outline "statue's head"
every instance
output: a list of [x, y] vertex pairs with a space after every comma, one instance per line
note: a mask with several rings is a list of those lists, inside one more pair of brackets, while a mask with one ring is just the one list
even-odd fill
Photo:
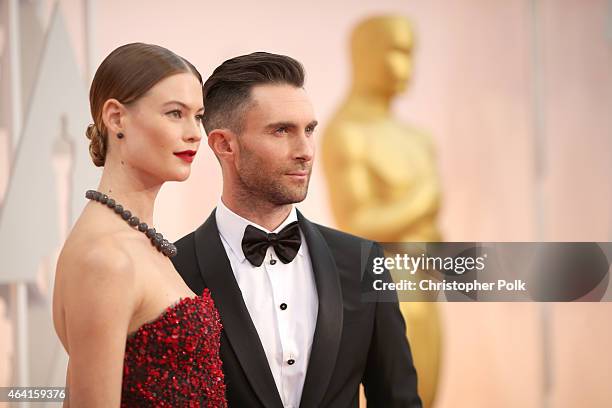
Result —
[[355, 85], [370, 92], [383, 93], [390, 96], [403, 92], [406, 88], [412, 72], [412, 54], [414, 42], [414, 35], [410, 21], [404, 17], [395, 15], [386, 15], [367, 18], [359, 23], [353, 30], [351, 38], [351, 50], [353, 69], [353, 78]]

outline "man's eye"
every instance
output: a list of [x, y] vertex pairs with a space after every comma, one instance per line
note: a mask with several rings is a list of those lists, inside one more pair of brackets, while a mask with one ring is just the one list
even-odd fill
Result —
[[167, 114], [175, 118], [180, 119], [182, 116], [182, 114], [180, 110], [174, 110], [167, 113]]
[[287, 127], [280, 127], [278, 128], [277, 128], [275, 132], [278, 133], [287, 133], [288, 130]]
[[306, 133], [311, 134], [314, 132], [315, 128], [314, 127], [310, 127], [310, 126], [305, 129], [306, 131]]

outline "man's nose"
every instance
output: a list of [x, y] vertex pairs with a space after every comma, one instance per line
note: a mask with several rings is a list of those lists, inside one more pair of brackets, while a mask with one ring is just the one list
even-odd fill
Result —
[[307, 134], [304, 132], [297, 137], [296, 145], [295, 150], [295, 158], [299, 160], [306, 161], [310, 161], [313, 159], [315, 151], [314, 139], [313, 139], [312, 135]]

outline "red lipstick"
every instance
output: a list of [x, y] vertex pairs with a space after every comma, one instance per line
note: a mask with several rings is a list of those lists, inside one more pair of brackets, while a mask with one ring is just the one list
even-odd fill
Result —
[[186, 162], [191, 163], [194, 159], [195, 156], [197, 152], [193, 150], [187, 150], [183, 151], [174, 153], [174, 155], [180, 158]]

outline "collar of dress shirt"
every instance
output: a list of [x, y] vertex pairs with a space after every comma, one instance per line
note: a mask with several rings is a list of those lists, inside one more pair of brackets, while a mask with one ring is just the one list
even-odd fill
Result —
[[[283, 228], [290, 223], [298, 220], [295, 206], [293, 206], [288, 216], [274, 231], [270, 231], [263, 227], [238, 215], [231, 210], [219, 198], [215, 214], [217, 227], [221, 236], [229, 246], [235, 257], [241, 263], [245, 261], [245, 257], [242, 248], [242, 241], [245, 229], [247, 225], [251, 225], [268, 233], [273, 232], [277, 233]], [[299, 256], [303, 256], [304, 241], [302, 238], [302, 244], [298, 252]]]

